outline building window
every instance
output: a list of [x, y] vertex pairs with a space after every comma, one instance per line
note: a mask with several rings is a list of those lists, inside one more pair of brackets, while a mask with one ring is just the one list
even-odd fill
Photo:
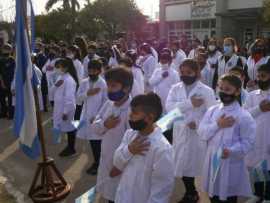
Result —
[[200, 20], [196, 20], [192, 22], [192, 27], [195, 29], [199, 29], [201, 27], [200, 24]]
[[216, 28], [216, 19], [212, 19], [211, 22], [211, 28]]
[[209, 20], [202, 20], [201, 27], [202, 28], [206, 29], [210, 27], [210, 24], [209, 26], [210, 22]]

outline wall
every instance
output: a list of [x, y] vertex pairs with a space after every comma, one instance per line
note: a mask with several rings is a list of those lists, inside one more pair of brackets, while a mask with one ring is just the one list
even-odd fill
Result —
[[228, 8], [229, 10], [238, 9], [255, 8], [261, 8], [263, 4], [263, 0], [228, 0]]

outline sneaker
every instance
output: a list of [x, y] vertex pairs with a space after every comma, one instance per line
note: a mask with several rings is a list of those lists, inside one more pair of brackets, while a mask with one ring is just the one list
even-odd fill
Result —
[[255, 196], [251, 197], [248, 201], [245, 202], [248, 203], [261, 203], [262, 201], [260, 197], [253, 195]]
[[177, 203], [197, 203], [199, 200], [199, 196], [197, 192], [193, 195], [189, 194], [186, 193], [182, 199], [183, 200], [181, 200]]
[[90, 168], [87, 169], [86, 172], [88, 175], [92, 175], [93, 176], [97, 175], [98, 168], [98, 164], [97, 163], [93, 163]]
[[69, 149], [71, 148], [66, 147], [63, 151], [59, 153], [59, 156], [62, 157], [73, 157], [77, 155], [75, 154], [77, 154], [75, 150]]

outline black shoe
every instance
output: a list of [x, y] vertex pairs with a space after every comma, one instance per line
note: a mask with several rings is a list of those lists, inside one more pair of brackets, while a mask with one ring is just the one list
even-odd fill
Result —
[[88, 175], [92, 175], [93, 176], [97, 175], [98, 168], [98, 164], [97, 163], [93, 163], [91, 167], [86, 170], [86, 172]]
[[199, 196], [197, 192], [194, 194], [188, 194], [186, 193], [182, 199], [183, 200], [181, 200], [177, 203], [197, 203], [199, 200]]
[[62, 157], [73, 157], [77, 155], [76, 151], [77, 150], [71, 149], [68, 147], [66, 147], [63, 151], [59, 153], [59, 156]]

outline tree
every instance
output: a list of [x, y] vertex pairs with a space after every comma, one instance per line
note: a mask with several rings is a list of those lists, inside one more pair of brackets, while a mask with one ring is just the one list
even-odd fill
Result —
[[262, 17], [262, 20], [267, 23], [270, 23], [270, 0], [264, 0], [263, 5], [263, 9], [262, 16], [259, 17]]
[[62, 2], [62, 6], [64, 10], [66, 10], [73, 9], [71, 10], [76, 11], [76, 9], [80, 9], [80, 5], [78, 1], [79, 0], [48, 0], [45, 7], [47, 11], [51, 10], [54, 5], [60, 2]]

